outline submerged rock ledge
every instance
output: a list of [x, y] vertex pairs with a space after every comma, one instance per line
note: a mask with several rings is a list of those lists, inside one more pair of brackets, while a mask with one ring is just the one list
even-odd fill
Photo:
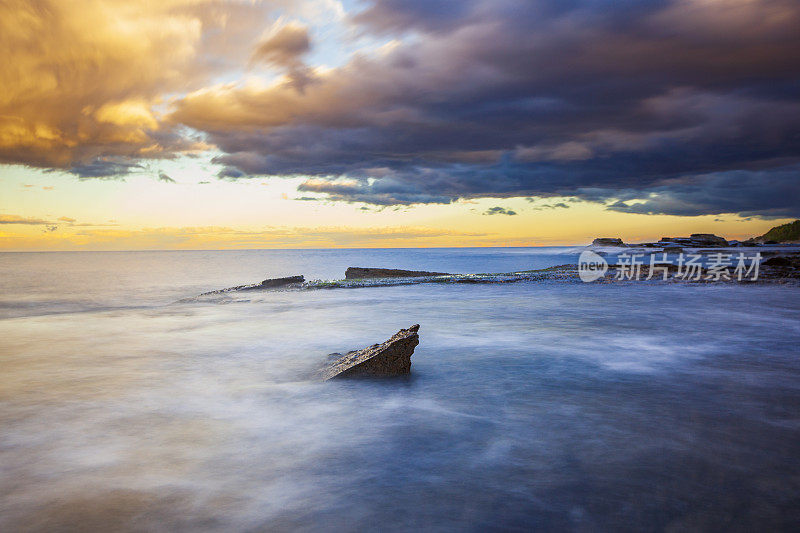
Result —
[[292, 276], [279, 278], [268, 278], [257, 284], [242, 285], [208, 292], [200, 294], [199, 296], [204, 296], [228, 292], [243, 291], [253, 291], [270, 289], [292, 285], [298, 285], [304, 283], [305, 279], [303, 275]]
[[345, 274], [345, 279], [363, 279], [386, 278], [407, 278], [418, 277], [441, 276], [448, 276], [448, 273], [424, 271], [393, 269], [366, 267], [347, 267]]
[[[436, 283], [441, 284], [501, 284], [519, 282], [562, 282], [581, 283], [578, 273], [578, 264], [564, 264], [541, 269], [501, 273], [459, 274], [427, 273], [432, 275], [373, 277], [362, 277], [350, 279], [305, 281], [303, 276], [268, 279], [259, 284], [245, 285], [202, 293], [196, 297], [180, 300], [180, 302], [196, 301], [198, 298], [247, 291], [286, 290], [306, 290], [352, 288], [383, 287]], [[762, 253], [763, 261], [760, 266], [758, 279], [738, 281], [733, 279], [713, 280], [717, 282], [754, 284], [759, 283], [779, 283], [800, 284], [800, 252], [779, 253], [770, 251]], [[668, 266], [669, 278], [663, 281], [660, 275], [649, 281], [649, 264], [643, 264], [640, 268], [641, 276], [640, 281], [685, 283], [704, 282], [708, 273], [705, 267], [698, 268], [702, 279], [687, 279], [674, 277], [678, 267], [674, 263]], [[621, 265], [611, 263], [605, 276], [592, 283], [609, 283], [629, 281], [617, 275]], [[395, 272], [415, 272], [419, 273], [427, 271], [403, 271], [399, 270]]]

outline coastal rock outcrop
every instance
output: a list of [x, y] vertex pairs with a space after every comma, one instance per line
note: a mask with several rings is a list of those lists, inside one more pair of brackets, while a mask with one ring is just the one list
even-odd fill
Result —
[[592, 243], [593, 246], [624, 246], [624, 241], [620, 238], [595, 238]]
[[411, 362], [410, 358], [419, 342], [419, 324], [416, 324], [407, 329], [402, 329], [386, 341], [361, 350], [349, 352], [343, 356], [336, 356], [320, 374], [322, 380], [357, 377], [385, 377], [402, 375], [410, 373]]
[[302, 274], [294, 276], [279, 278], [272, 278], [263, 280], [260, 284], [247, 286], [234, 287], [232, 290], [262, 290], [262, 289], [279, 287], [298, 283], [302, 283], [306, 280]]
[[448, 275], [448, 273], [424, 271], [419, 271], [395, 269], [360, 267], [348, 267], [345, 273], [345, 279], [358, 279], [381, 278], [416, 277], [422, 277]]
[[657, 244], [662, 246], [671, 245], [675, 245], [691, 247], [714, 247], [716, 246], [725, 247], [729, 245], [728, 241], [721, 237], [711, 234], [694, 233], [689, 237], [663, 237]]
[[695, 234], [691, 234], [690, 238], [693, 242], [701, 246], [728, 246], [728, 241], [721, 237], [717, 236], [713, 234], [703, 234], [697, 233]]
[[761, 271], [759, 277], [762, 280], [800, 280], [800, 252], [786, 253], [788, 254], [777, 255], [764, 260], [761, 264]]
[[305, 281], [304, 275], [297, 275], [288, 277], [267, 279], [262, 281], [260, 285], [262, 287], [274, 287], [286, 285], [294, 283], [301, 283]]
[[763, 261], [762, 265], [769, 267], [789, 267], [793, 266], [792, 260], [786, 256], [776, 256]]
[[303, 275], [297, 275], [280, 278], [269, 278], [264, 280], [258, 284], [241, 285], [203, 293], [198, 296], [201, 297], [222, 294], [231, 292], [246, 291], [257, 291], [304, 283], [305, 279]]

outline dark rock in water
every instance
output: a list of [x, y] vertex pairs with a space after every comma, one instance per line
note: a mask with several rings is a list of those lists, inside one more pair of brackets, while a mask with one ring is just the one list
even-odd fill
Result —
[[662, 246], [671, 244], [695, 247], [706, 246], [728, 246], [728, 241], [721, 237], [711, 234], [701, 234], [697, 233], [692, 235], [689, 237], [662, 237], [658, 244]]
[[281, 286], [294, 283], [303, 283], [305, 280], [303, 274], [295, 276], [280, 278], [267, 279], [261, 282], [260, 287], [274, 287]]
[[687, 237], [662, 237], [658, 244], [663, 246], [667, 244], [680, 245], [692, 245], [693, 241]]
[[394, 269], [359, 267], [348, 267], [345, 273], [345, 279], [352, 279], [381, 278], [412, 277], [421, 277], [434, 276], [449, 275], [449, 273], [422, 271], [418, 271]]
[[592, 245], [597, 246], [624, 246], [624, 243], [621, 238], [597, 238], [593, 240]]
[[[419, 342], [419, 325], [417, 324], [407, 329], [402, 329], [388, 340], [361, 350], [349, 352], [345, 355], [337, 358], [328, 365], [321, 373], [320, 377], [324, 380], [338, 378], [361, 377], [383, 377], [403, 375], [410, 372], [411, 363], [410, 358]], [[340, 354], [332, 354], [328, 357], [339, 355]]]
[[259, 285], [249, 285], [234, 287], [224, 290], [227, 291], [242, 291], [261, 290], [271, 288], [280, 287], [292, 284], [302, 283], [306, 280], [303, 275], [297, 275], [288, 277], [267, 279], [262, 281]]
[[[793, 252], [788, 254], [776, 255], [761, 262], [762, 269], [759, 275], [759, 279], [770, 280], [800, 280], [800, 252]], [[762, 257], [770, 253], [768, 252], [761, 252]]]
[[762, 266], [773, 266], [788, 267], [792, 266], [792, 261], [788, 257], [782, 256], [777, 256], [768, 259], [762, 262]]
[[205, 296], [225, 293], [229, 292], [246, 291], [256, 291], [302, 283], [306, 280], [303, 275], [298, 275], [281, 278], [275, 278], [263, 280], [260, 284], [242, 285], [219, 290], [212, 291], [200, 294], [200, 296]]
[[703, 234], [697, 233], [691, 235], [690, 238], [692, 240], [692, 244], [702, 246], [727, 246], [729, 242], [725, 239], [712, 234]]

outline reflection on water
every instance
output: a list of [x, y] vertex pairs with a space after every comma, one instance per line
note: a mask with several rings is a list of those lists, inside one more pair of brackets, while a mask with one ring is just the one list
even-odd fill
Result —
[[[148, 266], [152, 277], [128, 271], [119, 256], [96, 263], [121, 270], [103, 273], [95, 288], [81, 281], [95, 265], [79, 266], [54, 254], [38, 254], [58, 264], [47, 266], [28, 257], [1, 257], [5, 302], [20, 302], [22, 265], [63, 271], [46, 289], [25, 297], [37, 303], [0, 321], [0, 531], [108, 530], [456, 530], [789, 530], [800, 517], [800, 361], [800, 308], [795, 288], [762, 286], [587, 285], [540, 283], [488, 286], [414, 286], [334, 291], [258, 293], [238, 304], [168, 304], [211, 287], [210, 274], [257, 263], [257, 258], [206, 252], [215, 267], [203, 272], [195, 255], [165, 254], [130, 259], [136, 270]], [[390, 381], [311, 382], [304, 377], [328, 353], [364, 347], [418, 321], [422, 327], [410, 378]], [[538, 267], [567, 262], [563, 256], [519, 253], [526, 265], [500, 251], [489, 260], [453, 250], [451, 270], [470, 272]], [[331, 263], [368, 263], [360, 250], [324, 257], [291, 252], [321, 272]], [[448, 253], [434, 261], [424, 253], [401, 266], [442, 269]], [[304, 272], [302, 268], [263, 266], [252, 278]], [[245, 281], [228, 273], [219, 286]], [[170, 291], [163, 303], [154, 295]]]

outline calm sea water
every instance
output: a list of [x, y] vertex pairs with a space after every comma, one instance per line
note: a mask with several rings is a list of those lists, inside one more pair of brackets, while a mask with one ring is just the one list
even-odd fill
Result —
[[[797, 288], [780, 286], [538, 283], [499, 285], [420, 285], [331, 290], [240, 293], [209, 301], [175, 303], [202, 292], [277, 276], [304, 274], [307, 279], [340, 279], [347, 266], [379, 266], [461, 272], [505, 272], [575, 262], [579, 251], [555, 248], [497, 249], [64, 253], [0, 254], [0, 531], [450, 531], [791, 530], [800, 520], [800, 304]], [[327, 354], [365, 347], [415, 323], [422, 324], [409, 379], [318, 383], [305, 377]]]

